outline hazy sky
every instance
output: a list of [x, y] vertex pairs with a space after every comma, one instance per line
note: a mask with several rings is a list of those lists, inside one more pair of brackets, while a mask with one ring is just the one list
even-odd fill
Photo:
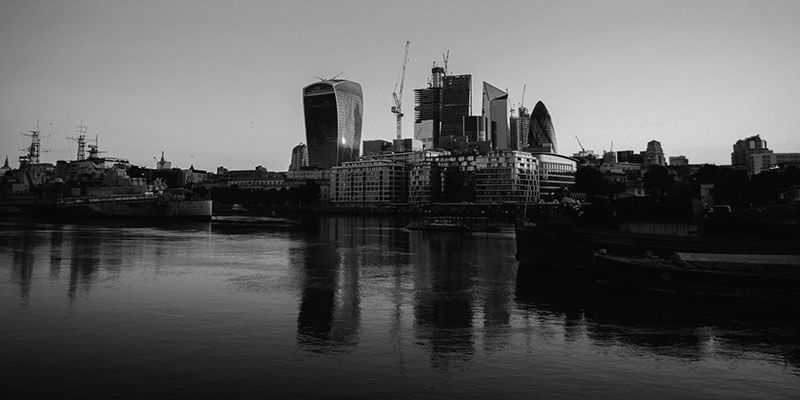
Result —
[[301, 88], [319, 77], [341, 75], [362, 84], [364, 92], [364, 119], [362, 139], [393, 139], [395, 128], [391, 94], [400, 71], [404, 42], [411, 41], [404, 102], [404, 135], [411, 138], [413, 126], [413, 89], [425, 86], [432, 62], [450, 49], [450, 73], [473, 75], [473, 113], [479, 113], [481, 80], [509, 90], [512, 104], [520, 101], [523, 83], [527, 83], [526, 106], [542, 99], [551, 113], [561, 153], [569, 155], [579, 150], [576, 135], [587, 149], [604, 150], [644, 150], [648, 140], [659, 139], [667, 156], [683, 154], [692, 162], [730, 163], [731, 146], [737, 139], [759, 133], [776, 152], [800, 152], [800, 2], [668, 1], [653, 2], [417, 1], [17, 1], [3, 0], [0, 7], [0, 155], [8, 155], [13, 166], [29, 139], [18, 134], [39, 122], [45, 135], [43, 161], [74, 158], [76, 144], [65, 139], [82, 119], [108, 153], [151, 168], [162, 150], [175, 166], [214, 170], [218, 166], [245, 170], [260, 164], [271, 170], [286, 170], [292, 146], [305, 141]]

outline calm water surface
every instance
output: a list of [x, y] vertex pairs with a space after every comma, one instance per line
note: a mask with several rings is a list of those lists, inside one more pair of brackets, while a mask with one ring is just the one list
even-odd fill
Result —
[[294, 227], [271, 220], [231, 220], [151, 227], [126, 224], [61, 224], [0, 221], [0, 383], [17, 398], [39, 396], [106, 398], [149, 398], [247, 397], [260, 393], [275, 398], [709, 398], [798, 398], [800, 391], [800, 316], [776, 306], [750, 312], [723, 306], [590, 294], [553, 279], [517, 279], [516, 248], [511, 226], [499, 233], [473, 235], [407, 231], [399, 220], [363, 218], [320, 218]]

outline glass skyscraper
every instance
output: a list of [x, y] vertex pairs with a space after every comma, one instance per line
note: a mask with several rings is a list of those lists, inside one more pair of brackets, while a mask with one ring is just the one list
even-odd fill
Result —
[[306, 86], [303, 90], [303, 97], [308, 154], [308, 166], [325, 169], [340, 165], [344, 162], [355, 160], [359, 155], [361, 139], [363, 104], [363, 96], [360, 84], [351, 81], [334, 79], [317, 82]]
[[551, 117], [543, 102], [539, 101], [535, 106], [530, 115], [529, 134], [529, 144], [536, 152], [544, 152], [557, 153], [556, 139]]

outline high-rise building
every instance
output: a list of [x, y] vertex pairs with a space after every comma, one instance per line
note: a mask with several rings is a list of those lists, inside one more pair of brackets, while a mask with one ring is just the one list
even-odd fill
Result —
[[354, 160], [358, 157], [361, 140], [363, 105], [363, 96], [360, 84], [348, 80], [332, 79], [310, 84], [303, 89], [303, 94], [306, 134], [308, 150], [308, 166], [325, 169], [340, 165], [345, 162]]
[[519, 107], [516, 115], [512, 114], [510, 118], [509, 130], [511, 141], [512, 150], [521, 150], [529, 147], [529, 135], [530, 115], [526, 107]]
[[[471, 102], [471, 75], [446, 75], [443, 79], [442, 101], [441, 114], [441, 125], [440, 136], [459, 136], [463, 135], [463, 123], [464, 117], [470, 116]], [[435, 141], [434, 145], [439, 145]]]
[[434, 66], [431, 71], [431, 78], [429, 83], [429, 87], [421, 89], [414, 89], [415, 101], [415, 113], [414, 138], [421, 141], [425, 149], [433, 149], [438, 143], [438, 139], [440, 132], [441, 124], [443, 80], [445, 72], [444, 68]]
[[476, 143], [480, 141], [485, 141], [487, 134], [485, 125], [486, 119], [480, 116], [466, 116], [463, 121], [463, 135], [468, 143]]
[[767, 148], [767, 142], [761, 139], [759, 135], [755, 135], [744, 139], [738, 140], [733, 146], [733, 151], [731, 154], [731, 162], [733, 167], [738, 169], [747, 170], [749, 174], [753, 174], [755, 170], [751, 156], [763, 153], [771, 153], [772, 151]]
[[542, 152], [557, 153], [557, 144], [551, 117], [546, 107], [542, 101], [538, 101], [530, 115], [529, 135], [528, 144], [535, 152]]
[[508, 127], [508, 94], [496, 87], [486, 82], [483, 83], [482, 107], [482, 114], [486, 121], [486, 130], [493, 147], [496, 149], [509, 150], [513, 148]]
[[643, 162], [645, 169], [649, 168], [652, 165], [665, 166], [666, 162], [662, 148], [660, 142], [653, 140], [648, 142], [646, 151], [643, 158]]
[[289, 167], [289, 171], [296, 171], [300, 170], [305, 167], [308, 167], [308, 148], [303, 142], [293, 148], [291, 156], [291, 162]]

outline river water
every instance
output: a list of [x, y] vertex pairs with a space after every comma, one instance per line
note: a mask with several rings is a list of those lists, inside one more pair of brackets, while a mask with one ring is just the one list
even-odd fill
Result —
[[562, 279], [518, 279], [513, 228], [507, 225], [500, 233], [470, 234], [407, 231], [403, 220], [347, 217], [309, 219], [298, 225], [279, 220], [230, 218], [213, 222], [152, 226], [104, 221], [94, 224], [0, 221], [0, 385], [15, 398], [48, 396], [64, 398], [247, 398], [259, 395], [275, 398], [643, 398], [772, 399], [800, 397], [800, 316], [776, 306], [750, 312], [700, 304], [593, 294], [573, 288]]

